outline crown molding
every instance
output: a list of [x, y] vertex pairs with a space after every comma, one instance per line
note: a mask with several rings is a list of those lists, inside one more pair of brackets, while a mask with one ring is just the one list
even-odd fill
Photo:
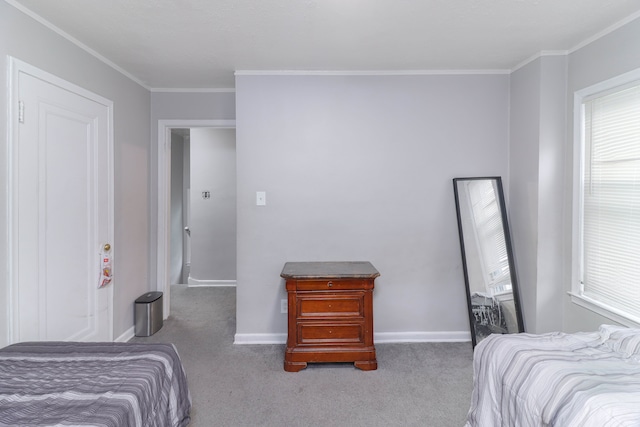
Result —
[[150, 88], [149, 90], [154, 93], [235, 93], [235, 88]]
[[245, 75], [250, 76], [411, 76], [434, 75], [475, 75], [498, 74], [509, 74], [512, 70], [504, 69], [482, 69], [476, 70], [453, 69], [449, 70], [236, 70], [234, 74], [237, 76], [241, 76]]
[[569, 52], [565, 50], [560, 50], [556, 51], [543, 51], [539, 52], [518, 64], [511, 69], [510, 73], [514, 72], [534, 61], [542, 57], [551, 56], [565, 56], [569, 54]]
[[5, 0], [5, 2], [62, 37], [107, 65], [149, 91], [150, 89], [146, 84], [122, 68], [86, 45], [50, 22], [30, 10], [14, 0]]
[[[548, 51], [542, 51], [535, 54], [510, 69], [477, 69], [467, 70], [461, 69], [425, 70], [294, 70], [236, 70], [234, 74], [238, 76], [336, 76], [409, 76], [432, 75], [467, 75], [510, 74], [538, 59], [547, 56], [566, 56], [613, 32], [640, 17], [640, 10], [584, 40], [568, 50]], [[235, 93], [235, 88], [152, 88], [127, 71], [53, 24], [22, 5], [15, 0], [3, 0], [8, 4], [46, 27], [139, 85], [151, 92], [160, 93]]]
[[599, 32], [579, 43], [573, 47], [568, 50], [568, 55], [580, 49], [601, 38], [619, 29], [625, 25], [639, 18], [640, 18], [640, 11], [632, 14], [612, 25]]
[[599, 32], [577, 44], [568, 50], [548, 51], [541, 51], [518, 64], [511, 70], [512, 73], [541, 57], [548, 56], [567, 56], [592, 43], [617, 30], [640, 17], [640, 11], [636, 12], [637, 13], [632, 14]]

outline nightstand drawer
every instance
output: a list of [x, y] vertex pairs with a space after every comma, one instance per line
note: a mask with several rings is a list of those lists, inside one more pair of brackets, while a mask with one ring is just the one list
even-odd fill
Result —
[[345, 295], [317, 295], [319, 294], [301, 296], [300, 293], [297, 300], [297, 313], [299, 319], [328, 318], [326, 317], [337, 318], [364, 318], [364, 292], [350, 294]]
[[324, 291], [347, 290], [372, 289], [373, 285], [373, 281], [364, 279], [360, 280], [328, 279], [320, 279], [316, 280], [298, 280], [296, 287], [298, 291]]
[[364, 332], [362, 324], [337, 324], [300, 323], [298, 326], [298, 343], [301, 345], [343, 345], [364, 344]]

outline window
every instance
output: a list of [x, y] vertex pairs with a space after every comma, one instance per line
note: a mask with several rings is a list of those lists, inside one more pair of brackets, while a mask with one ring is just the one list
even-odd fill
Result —
[[640, 323], [640, 80], [635, 82], [586, 96], [581, 99], [581, 167], [579, 248], [580, 262], [578, 295], [610, 313]]

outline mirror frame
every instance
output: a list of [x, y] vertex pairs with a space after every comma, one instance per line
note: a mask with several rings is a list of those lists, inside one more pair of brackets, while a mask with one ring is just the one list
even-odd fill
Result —
[[453, 181], [458, 227], [460, 245], [466, 292], [471, 336], [473, 349], [477, 344], [477, 334], [475, 328], [475, 319], [472, 308], [469, 276], [467, 260], [467, 256], [465, 251], [464, 236], [458, 189], [458, 182], [462, 181], [485, 180], [496, 181], [497, 200], [500, 211], [502, 222], [511, 280], [518, 330], [520, 333], [524, 332], [524, 325], [520, 301], [519, 290], [511, 239], [507, 217], [501, 177], [497, 176], [490, 176], [488, 177], [476, 177], [454, 178]]

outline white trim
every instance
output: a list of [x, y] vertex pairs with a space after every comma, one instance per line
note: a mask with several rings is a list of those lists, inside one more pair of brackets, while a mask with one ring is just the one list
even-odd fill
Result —
[[7, 117], [5, 155], [6, 162], [5, 167], [5, 190], [6, 198], [5, 209], [6, 221], [5, 228], [6, 238], [5, 242], [6, 252], [5, 268], [6, 272], [5, 276], [6, 290], [5, 296], [6, 300], [5, 320], [7, 345], [14, 342], [14, 329], [13, 320], [16, 315], [14, 312], [17, 306], [13, 301], [18, 301], [17, 290], [12, 286], [13, 280], [14, 259], [13, 242], [14, 238], [13, 233], [13, 206], [17, 204], [17, 196], [11, 192], [14, 185], [14, 159], [13, 140], [18, 140], [18, 131], [17, 126], [14, 127], [15, 110], [18, 105], [18, 101], [17, 90], [14, 89], [18, 84], [17, 74], [14, 76], [14, 64], [12, 56], [7, 56], [6, 66], [7, 84]]
[[283, 333], [245, 334], [236, 333], [234, 337], [234, 344], [242, 345], [261, 344], [285, 344], [287, 340], [287, 334]]
[[[16, 253], [15, 243], [17, 208], [17, 178], [13, 165], [17, 164], [16, 153], [13, 147], [19, 140], [18, 127], [13, 125], [17, 119], [15, 115], [19, 91], [19, 73], [27, 74], [53, 85], [107, 107], [107, 140], [109, 156], [107, 169], [108, 175], [108, 203], [111, 208], [108, 219], [108, 240], [113, 246], [115, 233], [114, 227], [114, 126], [113, 101], [92, 92], [11, 56], [7, 56], [8, 69], [7, 142], [7, 187], [7, 282], [8, 286], [7, 303], [7, 341], [13, 344], [17, 326], [18, 290], [15, 285], [14, 275], [17, 268], [17, 262], [12, 255]], [[109, 311], [109, 340], [113, 339], [114, 307], [113, 289], [118, 279], [114, 279], [108, 287]], [[111, 255], [115, 255], [117, 248], [113, 248]], [[115, 272], [118, 266], [114, 265]]]
[[587, 309], [627, 327], [636, 328], [640, 328], [640, 318], [636, 318], [614, 308], [601, 303], [588, 297], [571, 292], [567, 292], [571, 296], [571, 301], [577, 305]]
[[150, 91], [154, 93], [235, 93], [235, 88], [151, 88]]
[[640, 10], [628, 16], [614, 24], [586, 39], [576, 45], [568, 50], [569, 55], [570, 54], [582, 48], [603, 37], [615, 31], [634, 20], [640, 17]]
[[[397, 343], [413, 343], [436, 342], [471, 342], [471, 336], [469, 331], [427, 332], [390, 332], [374, 333], [374, 344]], [[287, 333], [257, 334], [244, 334], [236, 333], [234, 339], [234, 344], [242, 345], [249, 344], [286, 344], [287, 338]]]
[[630, 71], [606, 80], [595, 84], [577, 91], [576, 91], [575, 95], [580, 98], [581, 101], [590, 96], [602, 92], [640, 80], [640, 67]]
[[411, 343], [434, 342], [471, 342], [471, 335], [469, 331], [435, 331], [431, 332], [423, 331], [415, 331], [411, 332], [386, 332], [374, 333], [374, 341], [376, 344], [381, 343]]
[[581, 222], [582, 190], [581, 192], [583, 169], [583, 138], [584, 138], [582, 126], [584, 114], [584, 109], [582, 105], [584, 97], [580, 92], [574, 92], [573, 120], [573, 160], [571, 226], [572, 227], [571, 246], [571, 292], [577, 295], [581, 292], [580, 276], [581, 272]]
[[206, 280], [196, 279], [189, 277], [188, 280], [188, 287], [236, 287], [236, 280]]
[[171, 182], [171, 146], [170, 142], [171, 138], [170, 132], [171, 128], [189, 128], [202, 127], [225, 128], [235, 128], [236, 120], [192, 120], [168, 119], [166, 120], [158, 120], [158, 146], [157, 195], [158, 199], [157, 203], [157, 232], [156, 265], [156, 290], [163, 292], [163, 315], [164, 319], [168, 318], [170, 311], [170, 276], [169, 269], [170, 263], [168, 250], [170, 243], [170, 206], [169, 206]]
[[[18, 72], [23, 72], [66, 90], [89, 99], [112, 109], [113, 107], [113, 101], [99, 95], [84, 88], [34, 66], [27, 63], [12, 56], [8, 56], [9, 70], [13, 70], [16, 74], [11, 77], [16, 77]], [[12, 83], [17, 84], [17, 82], [12, 81]], [[110, 139], [113, 139], [111, 134]]]
[[515, 72], [521, 68], [538, 59], [543, 57], [550, 56], [564, 56], [568, 55], [568, 51], [564, 50], [560, 50], [558, 51], [541, 51], [533, 55], [527, 59], [521, 62], [515, 66], [511, 69], [511, 73]]
[[115, 70], [141, 86], [149, 91], [149, 87], [140, 80], [128, 72], [111, 61], [69, 34], [16, 1], [14, 0], [4, 0], [10, 5], [62, 37], [66, 39], [70, 42], [88, 53]]
[[241, 76], [245, 75], [250, 76], [410, 76], [433, 75], [461, 75], [510, 74], [511, 70], [507, 69], [484, 69], [468, 70], [460, 69], [458, 70], [236, 70], [234, 74], [237, 76]]
[[584, 114], [583, 103], [588, 97], [620, 87], [640, 80], [640, 68], [633, 70], [579, 90], [574, 93], [573, 118], [573, 150], [574, 156], [573, 161], [572, 218], [571, 222], [572, 228], [571, 290], [569, 293], [572, 303], [627, 326], [634, 327], [640, 327], [640, 320], [621, 311], [586, 296], [582, 295], [581, 276], [581, 264], [582, 260], [581, 247], [581, 231], [582, 181], [584, 166], [583, 153], [584, 141], [583, 128]]
[[135, 326], [133, 326], [127, 330], [121, 335], [114, 340], [114, 342], [127, 342], [135, 336]]
[[236, 128], [236, 119], [230, 120], [206, 120], [208, 119], [200, 120], [192, 120], [184, 119], [186, 120], [176, 119], [162, 119], [158, 121], [160, 130], [160, 125], [164, 126], [169, 131], [174, 128], [191, 128], [204, 127], [227, 128]]

